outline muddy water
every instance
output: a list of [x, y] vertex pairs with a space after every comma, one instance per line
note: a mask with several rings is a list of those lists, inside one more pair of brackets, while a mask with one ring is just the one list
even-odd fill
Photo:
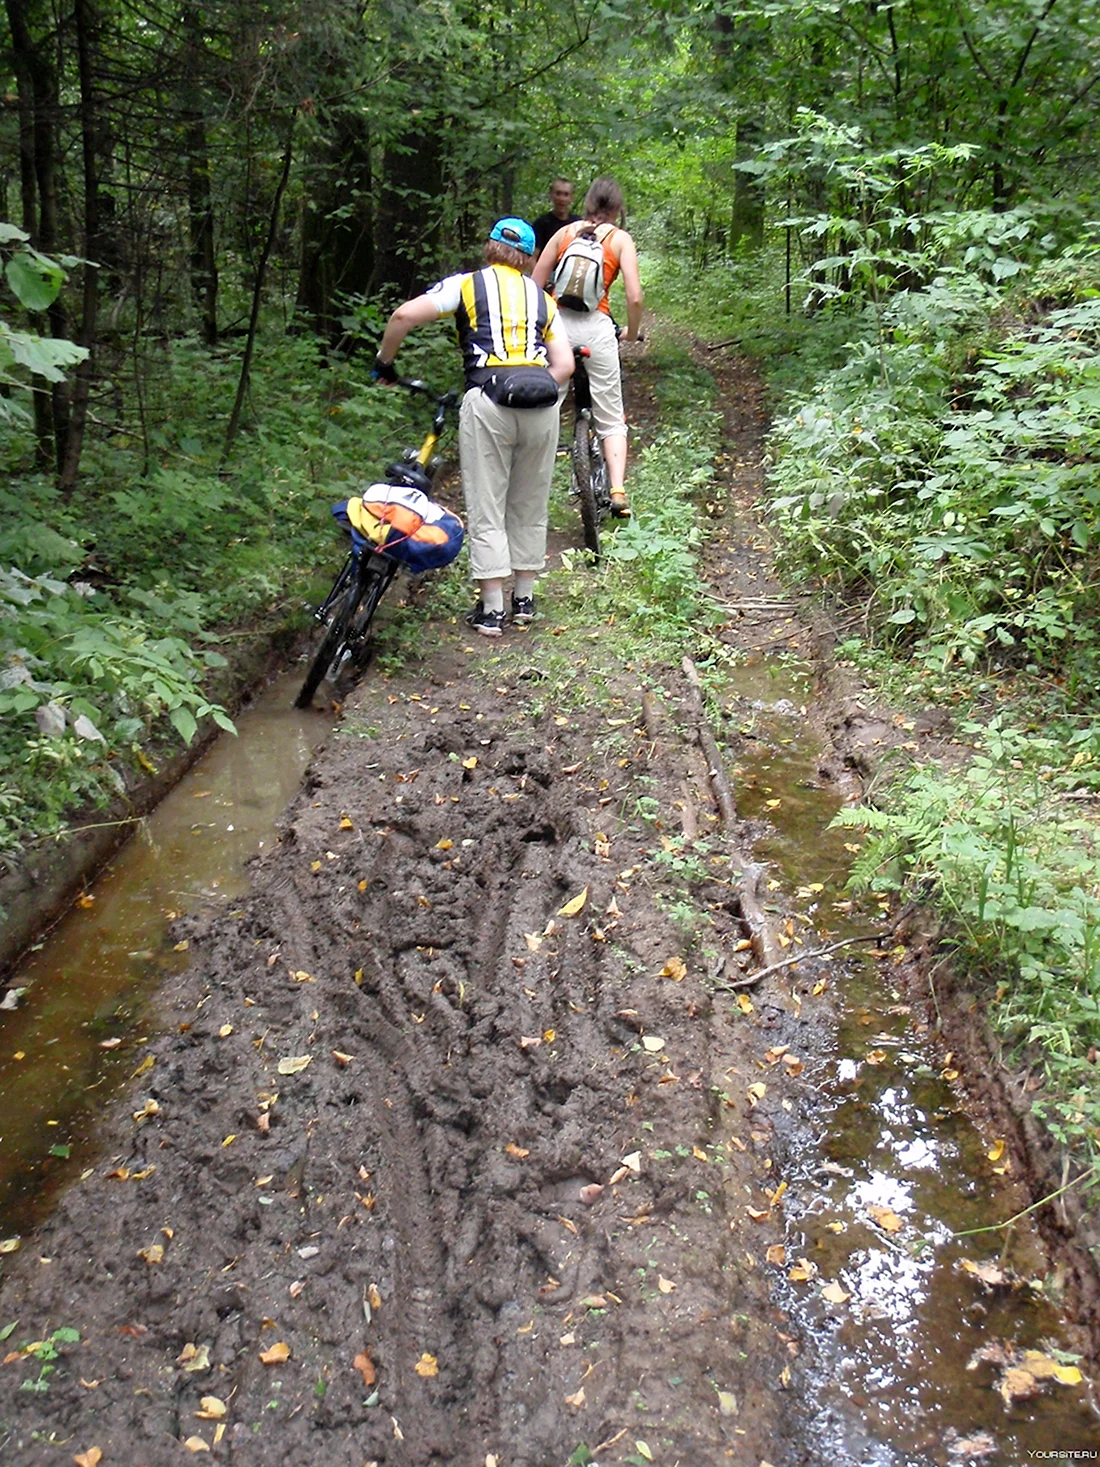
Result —
[[283, 678], [237, 718], [238, 738], [223, 735], [138, 830], [73, 910], [30, 955], [10, 983], [27, 990], [17, 1011], [0, 1013], [0, 1236], [26, 1230], [47, 1208], [60, 1184], [78, 1169], [90, 1143], [95, 1117], [109, 1096], [140, 1064], [147, 1000], [158, 984], [187, 958], [171, 946], [167, 931], [173, 917], [211, 903], [224, 903], [248, 889], [245, 861], [271, 839], [275, 820], [298, 787], [314, 746], [326, 729], [318, 715], [291, 709], [295, 686]]
[[[995, 1136], [981, 1136], [960, 1109], [959, 1075], [891, 981], [890, 965], [855, 947], [837, 955], [832, 983], [843, 992], [843, 1015], [835, 1052], [806, 1057], [806, 1073], [814, 1085], [813, 1115], [801, 1115], [786, 1140], [786, 1260], [771, 1269], [774, 1295], [810, 1344], [804, 1421], [810, 1460], [842, 1467], [912, 1467], [972, 1460], [1018, 1465], [1076, 1451], [1086, 1460], [1100, 1460], [1100, 1428], [1085, 1385], [1049, 1384], [1040, 1395], [1006, 1405], [997, 1389], [1001, 1374], [989, 1362], [970, 1366], [976, 1351], [998, 1343], [1053, 1353], [1072, 1344], [1058, 1309], [1060, 1279], [1047, 1274], [1041, 1250], [1026, 1221], [1008, 1230], [993, 1228], [1027, 1205], [1005, 1169]], [[858, 832], [826, 829], [838, 799], [817, 777], [818, 746], [802, 715], [807, 683], [796, 670], [751, 667], [729, 711], [743, 742], [736, 781], [740, 816], [766, 819], [775, 832], [758, 847], [816, 928], [833, 939], [861, 932], [860, 918], [849, 911], [843, 885]], [[998, 1268], [1006, 1281], [987, 1286], [966, 1265]], [[827, 1301], [822, 1290], [839, 1283], [844, 1302]], [[863, 916], [863, 931], [874, 931], [872, 911]], [[802, 1259], [813, 1277], [797, 1280]]]

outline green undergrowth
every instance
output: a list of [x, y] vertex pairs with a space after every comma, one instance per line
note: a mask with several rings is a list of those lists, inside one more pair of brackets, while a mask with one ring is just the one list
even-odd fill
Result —
[[[660, 672], [689, 654], [703, 662], [718, 656], [718, 644], [708, 634], [719, 618], [701, 593], [698, 568], [704, 528], [695, 508], [711, 482], [720, 429], [713, 379], [693, 361], [685, 345], [674, 338], [658, 338], [643, 357], [627, 363], [624, 370], [645, 375], [656, 403], [659, 424], [642, 450], [632, 454], [627, 476], [634, 516], [627, 522], [609, 522], [602, 531], [603, 552], [597, 565], [583, 548], [564, 552], [561, 565], [540, 579], [537, 592], [541, 611], [539, 635], [502, 648], [501, 665], [543, 663], [544, 681], [555, 689], [555, 706], [589, 705], [594, 681], [624, 668], [640, 677]], [[552, 494], [552, 521], [574, 526], [576, 544], [580, 544], [580, 512], [568, 501], [568, 463], [562, 459]]]
[[[326, 358], [315, 338], [272, 330], [261, 342], [241, 434], [223, 462], [225, 426], [240, 370], [236, 347], [211, 351], [188, 339], [170, 342], [143, 366], [142, 395], [131, 400], [105, 387], [84, 456], [79, 491], [66, 503], [31, 461], [29, 431], [18, 419], [0, 427], [0, 861], [15, 861], [31, 842], [64, 834], [72, 822], [128, 793], [172, 744], [190, 743], [210, 721], [232, 727], [207, 690], [244, 631], [261, 635], [305, 617], [304, 607], [322, 593], [345, 548], [328, 510], [425, 433], [430, 417], [422, 400], [369, 383], [370, 357]], [[425, 331], [402, 351], [402, 370], [445, 387], [452, 384], [457, 362], [444, 332]]]

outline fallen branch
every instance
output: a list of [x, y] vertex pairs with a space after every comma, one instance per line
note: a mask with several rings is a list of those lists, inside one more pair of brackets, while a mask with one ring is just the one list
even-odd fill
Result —
[[739, 867], [742, 879], [738, 899], [741, 918], [748, 933], [754, 955], [763, 966], [761, 971], [770, 971], [774, 966], [781, 948], [759, 898], [759, 888], [765, 872], [759, 864], [744, 861], [734, 854], [731, 858], [731, 867]]
[[700, 746], [706, 759], [710, 778], [723, 823], [731, 833], [737, 823], [736, 808], [731, 788], [722, 766], [721, 758], [714, 735], [704, 721], [705, 717], [702, 695], [702, 686], [692, 659], [684, 657], [681, 664], [692, 691], [690, 699]]
[[732, 992], [756, 985], [765, 977], [793, 966], [800, 962], [815, 958], [820, 958], [851, 945], [868, 942], [878, 943], [890, 934], [875, 933], [842, 939], [823, 947], [805, 950], [773, 963], [731, 983], [720, 983], [716, 985], [720, 990]]

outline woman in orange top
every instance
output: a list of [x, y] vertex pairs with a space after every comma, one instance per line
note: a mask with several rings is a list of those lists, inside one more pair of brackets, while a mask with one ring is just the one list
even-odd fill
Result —
[[559, 301], [559, 316], [572, 347], [587, 346], [591, 352], [585, 366], [591, 383], [593, 414], [609, 472], [612, 514], [625, 518], [631, 514], [624, 487], [627, 455], [627, 427], [624, 415], [618, 345], [608, 303], [608, 290], [621, 273], [627, 301], [627, 325], [623, 339], [628, 342], [640, 341], [643, 298], [639, 277], [637, 251], [632, 237], [616, 223], [623, 213], [623, 193], [614, 178], [595, 179], [584, 198], [584, 219], [560, 228], [545, 247], [532, 271], [533, 280], [547, 289], [558, 263], [577, 236], [594, 233], [603, 250], [603, 291], [594, 310], [573, 299]]

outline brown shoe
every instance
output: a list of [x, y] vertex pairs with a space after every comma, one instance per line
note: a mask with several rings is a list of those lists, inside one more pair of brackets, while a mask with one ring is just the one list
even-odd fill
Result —
[[625, 491], [612, 491], [610, 497], [611, 517], [622, 519], [630, 519], [631, 511]]

